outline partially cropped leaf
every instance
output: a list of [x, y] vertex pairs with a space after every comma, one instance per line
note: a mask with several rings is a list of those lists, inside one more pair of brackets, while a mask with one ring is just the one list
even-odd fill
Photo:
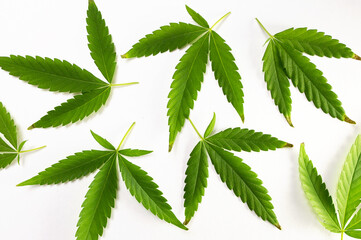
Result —
[[15, 152], [17, 151], [10, 146], [1, 138], [0, 139], [0, 152]]
[[205, 188], [207, 187], [208, 169], [208, 163], [207, 154], [204, 142], [199, 142], [195, 147], [191, 153], [187, 165], [185, 184], [184, 190], [184, 194], [185, 220], [185, 224], [189, 222], [194, 215], [198, 208], [198, 206], [201, 201], [204, 194]]
[[190, 109], [194, 107], [194, 102], [197, 98], [197, 94], [201, 87], [201, 83], [203, 82], [203, 76], [205, 72], [208, 58], [208, 43], [209, 35], [206, 34], [192, 45], [187, 51], [185, 55], [181, 58], [179, 63], [176, 68], [177, 69], [173, 76], [174, 81], [172, 83], [171, 87], [172, 89], [169, 94], [168, 110], [169, 122], [168, 120], [170, 134], [169, 140], [170, 150], [178, 133], [184, 125], [185, 119], [189, 117]]
[[46, 89], [50, 91], [78, 93], [83, 91], [87, 91], [108, 85], [86, 70], [82, 69], [76, 65], [68, 62], [57, 59], [44, 58], [37, 56], [36, 58], [29, 56], [24, 57], [11, 55], [10, 57], [0, 57], [0, 66], [3, 70], [7, 71], [12, 75], [18, 77], [30, 84], [38, 87], [42, 89]]
[[115, 147], [111, 144], [104, 138], [100, 136], [92, 131], [91, 132], [91, 133], [94, 139], [102, 146], [107, 149], [111, 150], [115, 150]]
[[[169, 152], [171, 150], [177, 135], [181, 130], [184, 125], [185, 119], [189, 118], [190, 112], [197, 98], [198, 91], [200, 91], [201, 85], [208, 61], [208, 54], [212, 65], [212, 70], [217, 81], [227, 99], [235, 108], [242, 120], [244, 120], [243, 99], [243, 93], [241, 79], [240, 75], [230, 48], [222, 37], [217, 34], [213, 29], [213, 27], [231, 13], [227, 13], [211, 27], [203, 17], [188, 6], [186, 6], [187, 11], [194, 21], [201, 26], [184, 23], [172, 23], [168, 26], [164, 26], [141, 39], [126, 53], [121, 57], [126, 58], [130, 58], [148, 56], [183, 48], [189, 44], [191, 45], [181, 59], [176, 68], [171, 86], [171, 90], [168, 96], [169, 100], [167, 107], [168, 108], [169, 142]], [[206, 135], [210, 134], [212, 129], [210, 128]]]
[[209, 28], [209, 24], [207, 22], [200, 14], [196, 12], [188, 6], [186, 4], [186, 9], [188, 13], [189, 13], [193, 20], [201, 26], [207, 28]]
[[84, 177], [100, 168], [104, 163], [111, 159], [115, 156], [114, 152], [108, 151], [90, 150], [92, 151], [85, 151], [76, 153], [73, 155], [69, 156], [65, 159], [61, 160], [50, 167], [41, 172], [36, 176], [28, 180], [17, 185], [19, 186], [34, 185], [47, 185], [54, 184], [63, 183]]
[[198, 26], [181, 22], [180, 22], [178, 23], [171, 23], [168, 25], [160, 27], [160, 29], [155, 31], [151, 34], [146, 35], [144, 38], [140, 39], [138, 43], [134, 44], [130, 50], [125, 54], [121, 57], [128, 58], [140, 57], [154, 55], [168, 51], [173, 51], [177, 49], [180, 49], [192, 42], [208, 30]]
[[222, 89], [224, 94], [227, 98], [228, 102], [231, 103], [238, 113], [242, 120], [244, 120], [243, 99], [244, 94], [242, 88], [241, 77], [238, 72], [238, 68], [236, 64], [235, 65], [235, 60], [231, 52], [231, 48], [226, 44], [224, 39], [219, 36], [216, 32], [212, 31], [210, 34], [210, 58], [215, 77], [219, 85]]
[[257, 178], [257, 174], [253, 172], [249, 166], [244, 163], [241, 159], [226, 151], [219, 147], [210, 144], [206, 144], [207, 151], [217, 173], [220, 175], [222, 182], [226, 183], [227, 187], [234, 192], [236, 196], [241, 198], [242, 202], [247, 203], [248, 207], [255, 212], [258, 216], [279, 228], [280, 226], [273, 210], [273, 206], [271, 202], [271, 198], [268, 194], [266, 189], [262, 185], [262, 181]]
[[215, 113], [214, 112], [213, 117], [211, 121], [206, 129], [204, 134], [204, 138], [207, 138], [213, 131], [215, 125], [216, 117]]
[[281, 60], [279, 55], [279, 51], [275, 42], [275, 40], [270, 40], [263, 57], [263, 67], [264, 77], [267, 84], [267, 88], [270, 92], [273, 99], [279, 110], [286, 118], [290, 125], [292, 125], [291, 118], [291, 102], [292, 104], [290, 89], [289, 90], [290, 85], [289, 81], [282, 65]]
[[344, 229], [349, 230], [361, 229], [361, 210], [358, 210], [358, 211], [349, 222], [346, 227], [346, 228]]
[[361, 136], [358, 136], [355, 141], [350, 150], [345, 162], [338, 182], [337, 191], [337, 204], [340, 218], [341, 226], [344, 227], [361, 202], [361, 140]]
[[299, 173], [302, 187], [313, 209], [317, 215], [320, 222], [325, 228], [331, 231], [336, 233], [341, 231], [340, 225], [337, 217], [336, 212], [331, 196], [330, 196], [325, 184], [322, 180], [321, 176], [317, 172], [316, 168], [314, 168], [312, 163], [309, 159], [302, 144], [300, 149], [299, 160]]
[[292, 145], [278, 139], [268, 134], [264, 134], [261, 132], [257, 132], [253, 130], [237, 128], [229, 128], [225, 130], [215, 134], [205, 139], [209, 142], [220, 147], [230, 150], [237, 151], [248, 151], [246, 152], [254, 151], [258, 152], [261, 151], [274, 150], [277, 148], [288, 147], [292, 147]]
[[147, 209], [151, 211], [155, 215], [167, 222], [171, 223], [180, 228], [186, 229], [180, 221], [176, 217], [171, 211], [171, 207], [167, 204], [167, 200], [162, 196], [162, 192], [158, 189], [158, 185], [154, 183], [152, 178], [144, 171], [138, 166], [133, 164], [128, 161], [123, 157], [119, 154], [119, 165], [121, 174], [126, 186], [130, 192], [136, 199], [139, 202]]
[[12, 75], [26, 82], [39, 88], [57, 92], [75, 93], [74, 97], [57, 107], [30, 127], [29, 129], [55, 127], [76, 122], [81, 120], [100, 109], [104, 105], [108, 98], [112, 87], [126, 85], [137, 84], [138, 82], [125, 83], [121, 84], [113, 84], [112, 81], [115, 73], [116, 65], [116, 56], [115, 47], [112, 41], [112, 37], [100, 11], [93, 0], [89, 0], [86, 23], [87, 21], [88, 45], [91, 56], [99, 70], [108, 82], [101, 80], [88, 71], [66, 61], [62, 61], [56, 58], [54, 59], [38, 57], [9, 55], [11, 57], [0, 57], [0, 68], [8, 72]]
[[121, 155], [132, 157], [136, 157], [146, 155], [151, 153], [152, 151], [147, 150], [131, 149], [122, 149], [118, 151]]
[[4, 136], [11, 144], [14, 148], [17, 148], [17, 135], [16, 126], [13, 119], [11, 117], [9, 113], [1, 102], [0, 103], [0, 134], [1, 132]]
[[77, 240], [81, 240], [98, 239], [98, 237], [103, 235], [103, 229], [106, 227], [108, 218], [111, 216], [111, 211], [114, 206], [118, 188], [118, 177], [116, 161], [116, 155], [113, 153], [113, 157], [105, 163], [93, 180], [85, 197], [85, 200], [82, 205], [82, 210], [79, 217], [79, 220], [77, 224], [78, 228], [76, 234]]
[[361, 239], [361, 231], [360, 231], [348, 230], [350, 231], [345, 231], [345, 233], [349, 236], [354, 238]]
[[[19, 186], [34, 185], [46, 185], [63, 183], [79, 179], [99, 169], [99, 170], [90, 186], [83, 203], [77, 226], [78, 228], [76, 234], [77, 240], [98, 240], [103, 233], [115, 202], [118, 185], [118, 164], [120, 169], [123, 180], [133, 196], [147, 209], [160, 218], [181, 228], [186, 229], [182, 223], [176, 218], [166, 200], [156, 184], [151, 177], [137, 166], [126, 160], [122, 155], [139, 156], [150, 153], [151, 151], [132, 149], [121, 149], [122, 143], [134, 125], [134, 122], [122, 140], [117, 149], [113, 148], [105, 151], [95, 150], [82, 151], [69, 156], [41, 172], [37, 175], [17, 185]], [[98, 141], [100, 145], [106, 148], [112, 146], [108, 141], [91, 131], [94, 138]], [[18, 155], [15, 153], [11, 155], [0, 155], [0, 168], [2, 156], [5, 160], [11, 157], [14, 158]]]
[[0, 168], [4, 168], [11, 164], [15, 159], [18, 155], [17, 153], [0, 153]]
[[338, 41], [340, 40], [334, 39], [330, 36], [325, 34], [324, 32], [320, 32], [315, 29], [299, 28], [290, 28], [279, 33], [275, 34], [275, 37], [280, 40], [291, 45], [294, 48], [301, 52], [303, 52], [313, 56], [314, 54], [320, 57], [327, 56], [325, 57], [346, 58], [352, 58], [354, 54], [351, 49], [344, 44]]
[[41, 128], [56, 127], [62, 125], [66, 125], [70, 123], [74, 123], [83, 119], [91, 114], [91, 113], [96, 112], [104, 105], [108, 98], [111, 90], [110, 86], [105, 88], [103, 88], [84, 93], [85, 94], [78, 95], [64, 103], [59, 106], [55, 107], [55, 109], [50, 111], [38, 121], [29, 128]]
[[326, 79], [323, 74], [303, 53], [312, 55], [340, 58], [351, 58], [360, 60], [360, 57], [344, 44], [324, 33], [313, 29], [301, 28], [291, 28], [276, 34], [273, 37], [256, 18], [264, 31], [269, 35], [268, 44], [263, 59], [263, 69], [268, 90], [270, 90], [271, 95], [279, 109], [280, 113], [284, 115], [289, 124], [293, 126], [291, 120], [291, 99], [289, 87], [290, 85], [288, 79], [290, 79], [295, 87], [302, 93], [304, 93], [308, 101], [313, 102], [314, 105], [330, 116], [355, 125], [355, 122], [347, 117], [341, 103], [336, 94], [332, 91], [332, 87], [328, 84]]
[[89, 7], [87, 13], [87, 25], [88, 39], [89, 43], [88, 46], [91, 52], [91, 55], [95, 63], [105, 78], [110, 83], [112, 82], [116, 66], [116, 55], [114, 43], [112, 41], [112, 37], [109, 33], [109, 31], [101, 14], [94, 2], [95, 1], [90, 0], [89, 3]]

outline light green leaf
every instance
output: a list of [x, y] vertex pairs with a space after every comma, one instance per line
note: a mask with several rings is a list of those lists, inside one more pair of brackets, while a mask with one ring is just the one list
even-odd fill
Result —
[[100, 136], [92, 131], [91, 132], [91, 133], [94, 139], [102, 146], [107, 149], [111, 150], [115, 150], [115, 147], [104, 138]]
[[348, 230], [357, 230], [361, 229], [361, 210], [359, 209], [357, 213], [353, 216], [351, 220], [348, 224], [345, 229]]
[[170, 23], [170, 25], [163, 26], [159, 29], [139, 40], [126, 54], [122, 55], [123, 58], [127, 58], [140, 57], [154, 55], [168, 51], [173, 51], [176, 49], [180, 49], [184, 47], [195, 40], [203, 34], [208, 31], [208, 30], [201, 27], [181, 22], [179, 23]]
[[146, 150], [132, 149], [122, 149], [118, 151], [121, 155], [132, 157], [136, 157], [146, 155], [152, 153], [153, 151]]
[[50, 91], [68, 92], [75, 93], [75, 92], [79, 93], [84, 91], [88, 91], [102, 87], [107, 86], [107, 84], [96, 77], [88, 71], [66, 61], [62, 61], [58, 59], [42, 58], [38, 56], [34, 57], [28, 56], [24, 57], [11, 55], [10, 57], [0, 57], [0, 66], [3, 70], [7, 71], [12, 75], [18, 77], [30, 84], [42, 89], [46, 89]]
[[343, 228], [346, 224], [352, 215], [356, 210], [357, 206], [361, 203], [361, 190], [360, 192], [361, 184], [361, 134], [356, 139], [349, 152], [345, 162], [338, 182], [337, 191], [337, 205], [340, 218], [341, 227]]
[[192, 9], [186, 5], [186, 9], [189, 14], [195, 22], [199, 24], [201, 26], [207, 28], [209, 28], [209, 24], [207, 22], [200, 14], [196, 12]]
[[1, 132], [4, 136], [16, 150], [17, 147], [17, 135], [16, 126], [13, 119], [11, 117], [9, 113], [1, 102], [0, 103], [0, 134]]
[[312, 101], [317, 108], [321, 108], [323, 112], [327, 113], [331, 116], [339, 119], [343, 121], [349, 121], [336, 94], [331, 89], [332, 87], [327, 83], [327, 79], [323, 76], [321, 71], [317, 69], [315, 65], [306, 57], [302, 55], [299, 51], [295, 50], [287, 44], [277, 42], [277, 47], [279, 51], [282, 62], [288, 77], [292, 80], [293, 85], [298, 88], [300, 92], [305, 93], [307, 100]]
[[184, 125], [185, 119], [189, 118], [190, 109], [193, 109], [194, 102], [197, 98], [197, 94], [201, 87], [201, 83], [203, 82], [203, 76], [206, 70], [206, 66], [208, 59], [209, 35], [208, 33], [194, 43], [187, 51], [185, 55], [181, 58], [179, 63], [176, 67], [176, 71], [173, 76], [174, 80], [171, 85], [172, 90], [170, 92], [168, 96], [169, 100], [167, 107], [168, 107], [168, 114], [169, 118], [168, 122], [170, 135], [169, 138], [169, 149], [170, 151], [178, 133]]
[[326, 57], [345, 58], [351, 58], [355, 55], [350, 48], [346, 47], [346, 45], [341, 43], [337, 39], [333, 39], [331, 36], [327, 35], [326, 36], [324, 32], [320, 32], [314, 29], [300, 28], [291, 28], [276, 34], [274, 37], [290, 45], [294, 48], [301, 52], [304, 52], [310, 55], [316, 55], [321, 57], [326, 56]]
[[231, 52], [231, 48], [226, 44], [224, 39], [219, 36], [216, 32], [210, 30], [210, 58], [212, 65], [212, 69], [220, 87], [222, 88], [223, 92], [227, 99], [234, 107], [243, 121], [244, 120], [243, 99], [244, 94], [242, 88], [241, 77], [238, 72], [238, 68], [236, 64], [235, 65], [235, 60]]
[[204, 134], [204, 138], [207, 138], [213, 131], [215, 125], [216, 117], [215, 113], [214, 112], [212, 119], [207, 128]]
[[46, 185], [62, 183], [79, 179], [93, 172], [99, 168], [107, 161], [114, 158], [115, 153], [110, 151], [106, 151], [90, 150], [76, 153], [73, 155], [69, 156], [65, 159], [61, 160], [50, 167], [41, 172], [36, 176], [17, 185], [17, 186], [36, 185]]
[[185, 184], [184, 190], [184, 194], [185, 220], [184, 224], [188, 224], [188, 223], [194, 215], [198, 208], [198, 206], [201, 201], [204, 194], [205, 188], [207, 187], [208, 169], [208, 163], [207, 154], [205, 146], [203, 142], [199, 142], [195, 147], [191, 153], [187, 165]]
[[350, 230], [352, 231], [346, 231], [345, 233], [349, 236], [354, 238], [361, 239], [361, 231], [354, 231]]
[[78, 95], [57, 107], [55, 109], [50, 111], [38, 121], [32, 125], [29, 129], [36, 128], [41, 128], [56, 127], [61, 125], [65, 125], [79, 121], [90, 115], [91, 113], [96, 112], [104, 105], [108, 98], [111, 90], [110, 86], [105, 88], [98, 89]]
[[167, 204], [167, 200], [162, 196], [162, 192], [158, 189], [158, 185], [154, 183], [152, 178], [144, 171], [138, 166], [133, 164], [128, 161], [123, 157], [119, 154], [119, 161], [120, 171], [123, 179], [128, 190], [130, 191], [131, 195], [135, 197], [137, 201], [143, 205], [146, 209], [151, 211], [155, 215], [169, 223], [173, 224], [178, 227], [183, 229], [187, 229], [176, 217], [171, 210], [171, 207]]
[[18, 154], [16, 153], [2, 153], [4, 154], [0, 154], [0, 168], [4, 168], [11, 164], [14, 161]]
[[106, 227], [108, 218], [111, 216], [111, 211], [114, 206], [118, 188], [118, 174], [116, 164], [116, 156], [114, 153], [112, 159], [108, 160], [100, 170], [95, 177], [89, 188], [82, 206], [82, 210], [79, 216], [79, 220], [77, 224], [78, 228], [76, 234], [77, 240], [97, 240], [103, 233], [103, 229]]
[[292, 126], [291, 117], [291, 102], [292, 104], [290, 89], [289, 91], [290, 84], [282, 65], [279, 54], [279, 51], [275, 42], [276, 40], [271, 39], [267, 47], [263, 57], [263, 69], [265, 81], [267, 84], [267, 88], [270, 92], [273, 99], [279, 110], [285, 117], [289, 124]]
[[314, 168], [312, 163], [309, 159], [305, 151], [304, 144], [301, 144], [299, 156], [299, 173], [302, 187], [313, 209], [317, 215], [320, 222], [325, 228], [331, 231], [336, 233], [340, 232], [340, 225], [336, 215], [335, 207], [324, 182], [322, 181], [322, 177], [318, 174], [316, 168]]
[[262, 186], [262, 182], [252, 170], [251, 172], [251, 168], [247, 165], [239, 158], [217, 146], [210, 144], [205, 144], [209, 156], [218, 174], [220, 175], [222, 182], [226, 183], [227, 187], [234, 192], [236, 196], [241, 198], [242, 202], [247, 203], [248, 207], [264, 220], [268, 221], [275, 226], [280, 229], [280, 226], [273, 210], [273, 206], [271, 202], [271, 198], [268, 194], [267, 189]]
[[19, 145], [18, 150], [18, 152], [20, 152], [27, 141], [28, 140], [26, 140], [22, 141]]
[[109, 33], [108, 27], [106, 25], [105, 21], [102, 17], [101, 13], [98, 9], [94, 1], [89, 1], [89, 5], [87, 13], [87, 26], [88, 38], [87, 36], [89, 42], [88, 46], [91, 52], [91, 56], [104, 77], [111, 83], [112, 82], [116, 66], [116, 55], [114, 43], [112, 41], [112, 37]]
[[10, 146], [1, 138], [0, 139], [0, 152], [15, 152], [17, 151]]
[[259, 152], [260, 150], [265, 151], [270, 150], [274, 150], [277, 148], [292, 147], [293, 145], [280, 140], [268, 134], [264, 134], [261, 132], [257, 132], [253, 130], [237, 128], [229, 128], [216, 134], [206, 139], [206, 141], [211, 143], [219, 147], [235, 151], [245, 151], [249, 152], [254, 151]]

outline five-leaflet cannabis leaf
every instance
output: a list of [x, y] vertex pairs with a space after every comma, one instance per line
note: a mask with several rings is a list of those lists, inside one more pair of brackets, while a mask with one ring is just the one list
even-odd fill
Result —
[[317, 215], [320, 222], [325, 228], [332, 232], [341, 233], [341, 240], [343, 237], [344, 233], [355, 238], [361, 239], [361, 210], [359, 209], [361, 201], [361, 134], [356, 139], [350, 150], [346, 159], [338, 182], [336, 198], [338, 212], [336, 212], [333, 201], [325, 184], [305, 152], [304, 144], [301, 144], [299, 156], [299, 171], [301, 183], [304, 191], [313, 209]]
[[20, 162], [20, 154], [40, 149], [46, 147], [44, 146], [29, 150], [22, 150], [26, 141], [26, 140], [18, 144], [18, 138], [16, 126], [14, 122], [9, 113], [0, 101], [0, 132], [5, 139], [0, 136], [0, 168], [4, 168], [11, 164], [17, 157], [18, 162]]
[[169, 151], [171, 150], [177, 135], [181, 130], [193, 107], [202, 83], [208, 60], [208, 53], [211, 62], [215, 77], [227, 98], [228, 102], [232, 104], [240, 116], [242, 120], [244, 119], [243, 102], [243, 95], [241, 79], [230, 47], [226, 44], [224, 39], [213, 30], [214, 26], [229, 14], [228, 13], [220, 19], [211, 27], [203, 17], [187, 6], [186, 7], [187, 11], [193, 19], [199, 26], [182, 22], [174, 23], [164, 26], [150, 34], [139, 40], [126, 54], [122, 55], [123, 58], [130, 58], [154, 55], [168, 51], [182, 48], [191, 43], [191, 45], [181, 59], [176, 68], [171, 86], [171, 90], [168, 96], [169, 100], [167, 105], [168, 109], [169, 141]]
[[251, 169], [243, 160], [227, 150], [238, 151], [238, 152], [245, 151], [249, 152], [254, 151], [258, 152], [261, 151], [274, 150], [277, 148], [292, 147], [292, 145], [266, 134], [252, 130], [237, 128], [230, 128], [212, 135], [212, 133], [215, 123], [215, 114], [203, 136], [198, 132], [193, 123], [189, 120], [191, 124], [201, 139], [200, 141], [191, 152], [187, 165], [184, 193], [185, 220], [184, 224], [188, 223], [194, 215], [198, 208], [207, 185], [208, 171], [208, 155], [215, 168], [216, 172], [220, 175], [222, 182], [226, 183], [227, 187], [234, 192], [237, 197], [240, 197], [243, 202], [247, 203], [248, 207], [264, 220], [268, 221], [279, 229], [281, 229], [276, 216], [273, 210], [273, 206], [271, 202], [271, 197], [267, 194], [267, 190], [262, 186], [262, 182]]
[[103, 234], [103, 230], [107, 224], [107, 220], [110, 216], [115, 201], [118, 188], [118, 170], [119, 170], [127, 188], [130, 192], [143, 206], [161, 219], [183, 229], [187, 229], [176, 217], [156, 184], [150, 176], [138, 166], [128, 161], [124, 156], [135, 157], [145, 155], [151, 153], [152, 151], [133, 149], [121, 149], [121, 147], [134, 124], [134, 122], [124, 136], [117, 149], [105, 139], [91, 131], [95, 141], [108, 150], [103, 151], [97, 150], [89, 150], [76, 153], [62, 160], [41, 172], [36, 176], [19, 184], [18, 186], [33, 185], [46, 185], [62, 183], [81, 178], [99, 169], [93, 180], [85, 197], [77, 226], [78, 228], [76, 234], [77, 240], [96, 240]]
[[322, 72], [305, 56], [301, 53], [305, 53], [312, 56], [327, 57], [361, 59], [351, 49], [330, 36], [313, 29], [301, 28], [291, 28], [283, 31], [273, 36], [264, 28], [264, 26], [256, 19], [262, 28], [269, 36], [267, 47], [263, 57], [263, 70], [268, 89], [271, 93], [271, 95], [280, 112], [284, 115], [289, 125], [293, 126], [291, 120], [291, 97], [289, 88], [290, 84], [288, 78], [292, 83], [300, 92], [305, 94], [308, 101], [312, 101], [317, 108], [321, 108], [323, 112], [327, 113], [333, 117], [352, 124], [356, 123], [347, 117], [336, 94], [332, 90]]
[[24, 81], [30, 84], [49, 91], [74, 93], [78, 94], [71, 99], [50, 111], [38, 121], [28, 128], [30, 129], [54, 127], [79, 121], [97, 111], [104, 105], [108, 98], [112, 87], [115, 86], [135, 84], [136, 83], [114, 84], [112, 82], [116, 66], [116, 53], [112, 38], [101, 14], [93, 0], [89, 0], [89, 7], [87, 13], [87, 19], [88, 45], [93, 59], [96, 65], [108, 83], [101, 80], [88, 71], [66, 61], [55, 59], [28, 56], [24, 57], [20, 56], [0, 57], [0, 67], [4, 70]]

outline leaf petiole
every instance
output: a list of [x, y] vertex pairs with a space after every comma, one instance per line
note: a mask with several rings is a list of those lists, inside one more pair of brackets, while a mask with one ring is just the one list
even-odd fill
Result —
[[203, 140], [204, 140], [204, 139], [197, 129], [189, 117], [188, 119], [191, 124], [193, 128], [196, 132], [199, 137]]
[[139, 82], [129, 82], [129, 83], [115, 84], [109, 84], [110, 87], [125, 86], [136, 84], [139, 84]]
[[39, 150], [46, 147], [46, 145], [36, 148], [27, 150], [25, 150], [18, 152], [19, 154], [23, 153], [30, 152], [34, 151]]
[[117, 149], [115, 150], [118, 151], [119, 151], [121, 146], [125, 140], [126, 138], [129, 134], [131, 130], [135, 124], [135, 123], [134, 121], [127, 131], [121, 141], [120, 144], [119, 144]]
[[269, 37], [273, 39], [274, 37], [274, 36], [270, 34], [260, 21], [259, 22], [258, 18], [255, 18], [255, 19], [259, 24], [264, 31], [266, 32]]
[[210, 31], [221, 21], [225, 18], [230, 14], [232, 13], [230, 12], [229, 12], [222, 17], [216, 22], [215, 22], [211, 28], [210, 27]]

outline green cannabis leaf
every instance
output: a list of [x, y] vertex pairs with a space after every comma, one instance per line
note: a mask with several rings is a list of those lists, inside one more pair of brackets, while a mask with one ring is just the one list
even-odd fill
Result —
[[269, 135], [247, 129], [235, 128], [230, 128], [212, 135], [216, 117], [215, 113], [203, 136], [198, 131], [190, 119], [188, 119], [201, 140], [191, 152], [187, 165], [184, 194], [185, 219], [184, 224], [188, 224], [196, 212], [204, 194], [205, 188], [207, 187], [208, 169], [208, 157], [209, 157], [221, 179], [233, 193], [243, 201], [252, 210], [260, 217], [280, 229], [281, 227], [273, 210], [271, 199], [261, 181], [248, 165], [243, 162], [243, 160], [227, 150], [238, 151], [236, 152], [247, 151], [274, 150], [277, 148], [292, 147], [292, 144], [287, 143]]
[[188, 6], [185, 7], [192, 18], [199, 26], [182, 22], [174, 23], [164, 26], [141, 39], [126, 53], [121, 56], [125, 58], [144, 57], [182, 48], [190, 44], [191, 45], [181, 59], [176, 67], [171, 86], [171, 90], [168, 96], [169, 100], [167, 106], [168, 110], [169, 140], [169, 152], [171, 150], [177, 135], [181, 130], [193, 107], [202, 84], [209, 56], [214, 74], [217, 81], [227, 99], [234, 107], [243, 121], [244, 120], [243, 99], [243, 95], [241, 79], [230, 48], [222, 37], [217, 34], [213, 29], [213, 27], [231, 13], [227, 13], [211, 27], [203, 17]]
[[34, 57], [28, 56], [23, 57], [21, 56], [0, 57], [0, 67], [14, 76], [30, 84], [42, 89], [46, 89], [50, 91], [72, 93], [76, 94], [74, 97], [49, 112], [38, 121], [31, 125], [28, 129], [55, 127], [72, 123], [79, 121], [97, 111], [105, 104], [109, 97], [112, 87], [136, 84], [137, 82], [118, 84], [112, 83], [116, 66], [116, 53], [112, 38], [101, 14], [93, 0], [89, 0], [87, 15], [88, 46], [94, 62], [108, 83], [101, 80], [88, 71], [66, 61], [62, 61], [58, 59], [43, 58], [38, 56]]
[[[0, 136], [0, 168], [4, 168], [9, 165], [17, 158], [19, 164], [20, 162], [20, 155], [24, 153], [33, 151], [41, 149], [45, 147], [45, 146], [40, 147], [28, 150], [22, 150], [26, 140], [18, 144], [18, 136], [16, 126], [14, 121], [11, 117], [9, 113], [0, 101], [0, 133], [2, 136]], [[5, 139], [1, 138], [4, 137]]]
[[102, 235], [108, 219], [111, 215], [111, 211], [114, 206], [118, 188], [118, 169], [125, 184], [132, 196], [148, 210], [161, 219], [178, 227], [187, 230], [187, 229], [175, 216], [163, 195], [158, 186], [148, 174], [138, 166], [126, 160], [125, 156], [130, 156], [132, 157], [145, 155], [151, 153], [152, 151], [134, 149], [121, 149], [125, 139], [134, 125], [134, 122], [124, 136], [117, 148], [115, 147], [102, 137], [91, 131], [92, 135], [97, 142], [108, 150], [88, 150], [76, 153], [62, 160], [41, 172], [36, 176], [18, 184], [18, 186], [35, 185], [47, 185], [63, 183], [79, 179], [99, 169], [93, 180], [85, 197], [77, 226], [78, 228], [76, 234], [77, 240], [96, 240]]
[[361, 239], [361, 212], [359, 208], [361, 201], [361, 192], [360, 188], [361, 184], [361, 134], [356, 139], [350, 150], [346, 159], [338, 182], [336, 198], [338, 212], [336, 213], [334, 203], [325, 184], [305, 152], [304, 144], [301, 144], [299, 159], [299, 171], [301, 183], [306, 196], [317, 215], [320, 222], [325, 228], [332, 232], [341, 233], [341, 240], [343, 237], [344, 233], [355, 238]]
[[322, 32], [313, 29], [301, 28], [290, 28], [272, 36], [256, 18], [259, 24], [269, 37], [268, 44], [263, 57], [263, 71], [268, 90], [271, 92], [271, 96], [278, 108], [280, 113], [284, 115], [290, 126], [293, 126], [291, 119], [291, 96], [289, 88], [290, 84], [288, 79], [290, 79], [293, 85], [302, 93], [304, 93], [308, 101], [312, 101], [315, 106], [334, 118], [353, 124], [356, 123], [347, 117], [336, 94], [332, 91], [332, 87], [328, 83], [322, 72], [316, 68], [314, 64], [309, 61], [311, 60], [302, 54], [305, 53], [312, 56], [341, 58], [352, 58], [357, 60], [361, 60], [359, 56], [352, 52], [350, 48]]

